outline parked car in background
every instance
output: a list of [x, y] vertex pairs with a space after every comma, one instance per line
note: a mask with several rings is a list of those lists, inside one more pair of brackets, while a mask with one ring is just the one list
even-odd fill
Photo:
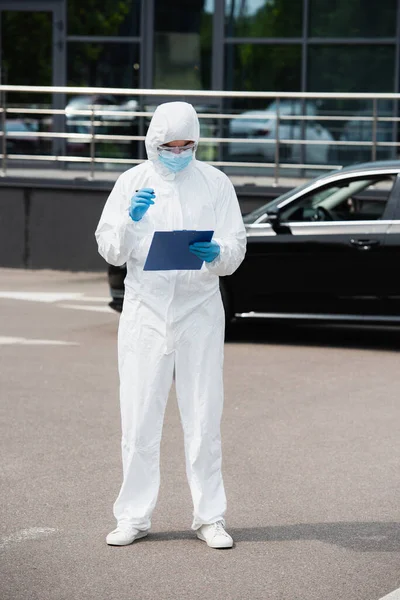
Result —
[[[345, 123], [339, 138], [341, 142], [353, 142], [352, 144], [348, 144], [338, 147], [338, 159], [340, 163], [346, 165], [359, 161], [370, 159], [372, 154], [373, 124], [371, 117], [371, 113], [364, 112], [356, 115], [361, 118], [355, 118], [350, 120]], [[396, 140], [396, 130], [394, 129], [392, 121], [378, 121], [376, 131], [376, 140], [378, 144], [383, 143], [392, 142]], [[376, 151], [376, 155], [378, 159], [385, 159], [396, 158], [399, 152], [398, 148], [387, 145], [380, 146], [378, 145]], [[357, 142], [368, 143], [368, 145], [357, 145]]]
[[[400, 161], [385, 161], [361, 164], [335, 171], [312, 180], [267, 203], [244, 217], [248, 243], [246, 257], [239, 269], [232, 276], [219, 279], [228, 325], [235, 319], [265, 319], [293, 321], [299, 320], [371, 323], [400, 323], [400, 279], [398, 272], [400, 261]], [[110, 306], [119, 311], [122, 307], [126, 269], [109, 266], [108, 275], [112, 299]]]
[[[333, 146], [322, 143], [334, 141], [329, 131], [317, 122], [317, 107], [315, 103], [307, 101], [284, 99], [279, 102], [279, 115], [285, 117], [293, 115], [293, 119], [280, 121], [278, 130], [279, 138], [279, 154], [281, 162], [299, 163], [303, 161], [314, 164], [329, 164]], [[245, 111], [239, 116], [247, 118], [233, 118], [229, 124], [229, 138], [249, 138], [257, 141], [251, 142], [235, 142], [227, 144], [227, 160], [238, 160], [251, 157], [255, 162], [257, 156], [266, 162], [275, 162], [277, 131], [276, 123], [277, 109], [277, 103], [273, 102], [264, 110]], [[284, 140], [303, 140], [318, 142], [318, 144], [302, 144], [285, 143]], [[295, 117], [303, 114], [310, 117], [315, 116], [315, 120], [300, 120]]]
[[6, 132], [6, 144], [7, 154], [37, 154], [39, 150], [39, 139], [37, 135], [38, 129], [38, 122], [30, 119], [7, 119], [5, 124]]
[[[86, 115], [76, 114], [76, 111], [91, 111], [94, 106], [95, 116], [94, 130], [96, 134], [138, 136], [138, 118], [128, 113], [138, 110], [138, 102], [134, 99], [125, 100], [122, 96], [121, 101], [111, 95], [80, 95], [71, 99], [66, 107], [66, 127], [68, 133], [88, 135], [87, 139], [83, 138], [79, 139], [67, 138], [68, 153], [78, 155], [87, 155], [89, 151], [90, 138], [92, 129], [90, 114]], [[116, 141], [96, 142], [97, 149], [105, 147], [104, 153], [112, 156], [116, 154], [123, 156], [134, 156], [137, 149], [137, 141], [117, 140]], [[96, 112], [107, 111], [108, 114], [96, 114]], [[120, 114], [126, 112], [127, 114]]]
[[118, 123], [131, 123], [137, 118], [133, 116], [117, 114], [113, 115], [113, 112], [119, 113], [136, 111], [138, 107], [138, 102], [134, 99], [127, 100], [122, 97], [120, 102], [116, 97], [110, 95], [80, 95], [70, 99], [65, 110], [68, 122], [76, 120], [81, 121], [88, 121], [90, 125], [90, 115], [77, 115], [75, 111], [86, 110], [90, 110], [94, 107], [95, 111], [106, 111], [110, 114], [104, 115], [97, 115], [96, 120], [100, 121]]

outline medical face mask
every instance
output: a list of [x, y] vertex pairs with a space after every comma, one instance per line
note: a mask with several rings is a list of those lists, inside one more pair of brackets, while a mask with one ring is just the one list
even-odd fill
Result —
[[192, 160], [193, 156], [193, 148], [188, 149], [178, 153], [172, 152], [169, 150], [159, 148], [158, 153], [160, 162], [165, 166], [172, 172], [176, 173], [182, 170], [188, 166]]

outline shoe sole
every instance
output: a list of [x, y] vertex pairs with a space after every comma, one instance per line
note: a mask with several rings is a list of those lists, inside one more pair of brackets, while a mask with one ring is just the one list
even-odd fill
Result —
[[123, 542], [114, 542], [106, 540], [107, 545], [114, 546], [123, 546], [132, 544], [135, 541], [142, 538], [146, 537], [148, 534], [147, 530], [142, 532], [139, 532], [131, 541]]
[[224, 545], [213, 545], [207, 542], [207, 541], [204, 536], [200, 533], [196, 533], [198, 539], [205, 542], [208, 546], [209, 547], [215, 549], [229, 549], [233, 547], [233, 542], [229, 542], [229, 541]]

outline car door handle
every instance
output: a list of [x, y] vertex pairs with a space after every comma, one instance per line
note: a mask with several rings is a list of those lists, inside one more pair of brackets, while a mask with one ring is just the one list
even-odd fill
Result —
[[350, 239], [350, 244], [360, 250], [366, 251], [371, 249], [372, 247], [380, 245], [380, 241], [376, 239]]

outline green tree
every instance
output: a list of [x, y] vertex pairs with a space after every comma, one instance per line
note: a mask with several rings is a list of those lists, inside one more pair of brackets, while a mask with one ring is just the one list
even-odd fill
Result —
[[[301, 84], [301, 45], [238, 44], [226, 46], [227, 60], [227, 88], [236, 90], [253, 91], [299, 91]], [[246, 11], [246, 2], [242, 0], [239, 6], [238, 0], [232, 0], [231, 6], [231, 16], [227, 15], [227, 23], [226, 30], [228, 35], [233, 35], [254, 38], [288, 37], [301, 35], [302, 25], [302, 2], [293, 2], [293, 0], [276, 0], [268, 1], [254, 13], [250, 14]], [[265, 108], [266, 102], [262, 100], [258, 101], [246, 101], [240, 100], [233, 103], [236, 108]], [[240, 5], [242, 10], [236, 10]]]
[[[68, 35], [100, 36], [119, 36], [125, 24], [129, 27], [139, 16], [139, 8], [137, 0], [68, 0]], [[102, 66], [101, 62], [105, 44], [96, 42], [84, 43], [75, 42], [69, 47], [68, 58], [68, 84], [78, 86], [95, 85], [99, 78], [98, 73]]]
[[[3, 13], [1, 27], [2, 53], [2, 64], [1, 83], [12, 85], [52, 85], [52, 20], [50, 12], [30, 12], [8, 11]], [[15, 103], [38, 103], [49, 102], [49, 96], [40, 96], [33, 94], [29, 96], [18, 94], [8, 94], [8, 101]]]
[[362, 0], [327, 0], [310, 0], [310, 20], [309, 27], [311, 36], [320, 37], [328, 36], [335, 37], [366, 37], [395, 36], [396, 26], [397, 0], [379, 0], [379, 3]]
[[234, 35], [240, 37], [300, 37], [302, 33], [302, 12], [303, 3], [298, 0], [265, 0], [265, 4], [256, 11], [252, 13], [248, 11], [248, 5], [246, 0], [231, 0], [230, 9], [230, 15], [228, 15], [227, 30], [228, 35]]
[[121, 26], [133, 8], [133, 4], [132, 0], [68, 0], [67, 6], [68, 14], [68, 33], [71, 35], [100, 36], [114, 36], [119, 34]]
[[[52, 17], [50, 12], [35, 12], [3, 11], [1, 29], [2, 47], [2, 83], [17, 85], [52, 85]], [[96, 35], [107, 36], [118, 35], [121, 29], [130, 18], [139, 20], [138, 0], [68, 0], [68, 33], [76, 35]], [[98, 62], [103, 48], [102, 44], [94, 43], [90, 44], [82, 43], [79, 52], [68, 56], [70, 72], [74, 73], [85, 72], [80, 66], [86, 66], [94, 72], [99, 66]], [[88, 82], [81, 78], [73, 77], [71, 83], [87, 86]], [[32, 102], [39, 99], [36, 95], [28, 100]], [[75, 69], [74, 60], [78, 63]]]

